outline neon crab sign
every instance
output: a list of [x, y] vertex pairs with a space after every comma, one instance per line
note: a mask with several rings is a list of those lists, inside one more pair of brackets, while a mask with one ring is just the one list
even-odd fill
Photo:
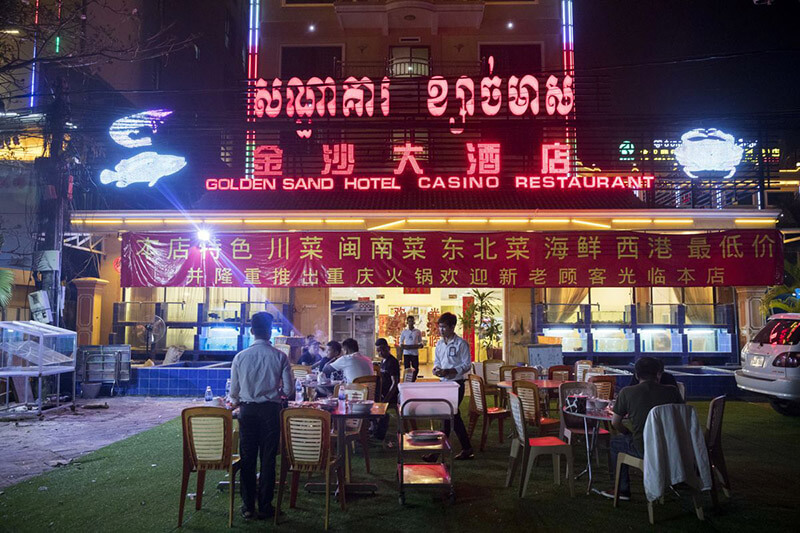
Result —
[[[494, 57], [488, 59], [489, 74], [478, 81], [464, 74], [452, 82], [441, 76], [433, 76], [428, 79], [426, 109], [431, 118], [444, 116], [453, 97], [458, 109], [456, 116], [449, 118], [450, 132], [457, 135], [463, 132], [468, 117], [480, 114], [489, 117], [497, 116], [504, 107], [513, 116], [538, 116], [542, 108], [548, 116], [568, 116], [574, 108], [573, 78], [567, 74], [560, 79], [552, 74], [545, 81], [541, 91], [539, 81], [535, 75], [511, 76], [505, 80], [493, 74]], [[338, 112], [344, 117], [359, 117], [390, 116], [391, 80], [387, 76], [379, 80], [349, 76], [338, 87], [333, 78], [311, 77], [305, 82], [295, 76], [286, 81], [276, 78], [269, 82], [263, 79], [256, 80], [253, 96], [253, 109], [256, 117], [273, 119], [282, 116], [299, 120], [301, 125], [306, 118], [310, 126], [312, 117], [336, 117]], [[296, 131], [299, 137], [307, 139], [311, 135], [310, 128]]]
[[698, 178], [698, 172], [726, 172], [722, 179], [732, 178], [736, 170], [736, 166], [741, 162], [743, 154], [743, 148], [737, 145], [733, 136], [714, 128], [705, 129], [699, 128], [688, 131], [682, 135], [680, 143], [675, 149], [674, 154], [677, 161], [683, 168], [684, 173], [691, 178]]

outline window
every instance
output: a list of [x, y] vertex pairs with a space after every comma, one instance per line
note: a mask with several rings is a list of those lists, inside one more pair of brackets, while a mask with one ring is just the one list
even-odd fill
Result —
[[494, 57], [494, 68], [493, 73], [502, 77], [506, 77], [512, 75], [535, 74], [541, 71], [542, 67], [542, 48], [540, 44], [499, 45], [491, 44], [482, 44], [480, 47], [480, 57], [482, 61], [486, 61], [490, 56]]
[[407, 77], [430, 76], [429, 48], [426, 46], [394, 46], [390, 48], [390, 56], [389, 73], [390, 77]]
[[775, 320], [769, 320], [766, 325], [755, 337], [752, 342], [765, 344], [784, 345], [791, 345], [800, 342], [800, 321], [795, 320], [777, 319]]
[[288, 46], [281, 49], [281, 77], [285, 80], [291, 77], [295, 76], [303, 80], [316, 76], [324, 79], [327, 75], [336, 78], [336, 66], [342, 59], [342, 48], [338, 46]]

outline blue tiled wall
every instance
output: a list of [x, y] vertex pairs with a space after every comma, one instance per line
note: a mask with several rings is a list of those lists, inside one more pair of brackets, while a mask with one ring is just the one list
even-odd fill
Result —
[[124, 393], [131, 395], [203, 397], [205, 393], [206, 387], [210, 385], [215, 396], [224, 396], [226, 382], [230, 377], [230, 368], [202, 368], [180, 367], [140, 367], [132, 369], [131, 380]]

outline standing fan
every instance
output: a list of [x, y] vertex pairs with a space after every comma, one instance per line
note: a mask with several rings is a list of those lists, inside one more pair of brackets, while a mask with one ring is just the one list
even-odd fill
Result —
[[154, 345], [166, 336], [167, 329], [164, 320], [159, 316], [155, 315], [151, 315], [146, 318], [144, 323], [136, 324], [135, 329], [136, 337], [140, 342], [145, 344], [147, 358], [151, 360], [151, 350]]

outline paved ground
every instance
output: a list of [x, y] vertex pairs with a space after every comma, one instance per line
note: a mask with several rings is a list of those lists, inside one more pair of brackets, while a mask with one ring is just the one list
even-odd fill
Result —
[[[189, 398], [139, 397], [125, 397], [101, 398], [94, 400], [80, 400], [75, 412], [65, 409], [53, 414], [45, 413], [44, 420], [32, 419], [0, 423], [0, 489], [57, 467], [59, 462], [71, 461], [85, 454], [158, 425], [178, 416], [183, 408], [201, 404], [202, 400]], [[109, 409], [85, 409], [86, 405], [108, 403]]]

